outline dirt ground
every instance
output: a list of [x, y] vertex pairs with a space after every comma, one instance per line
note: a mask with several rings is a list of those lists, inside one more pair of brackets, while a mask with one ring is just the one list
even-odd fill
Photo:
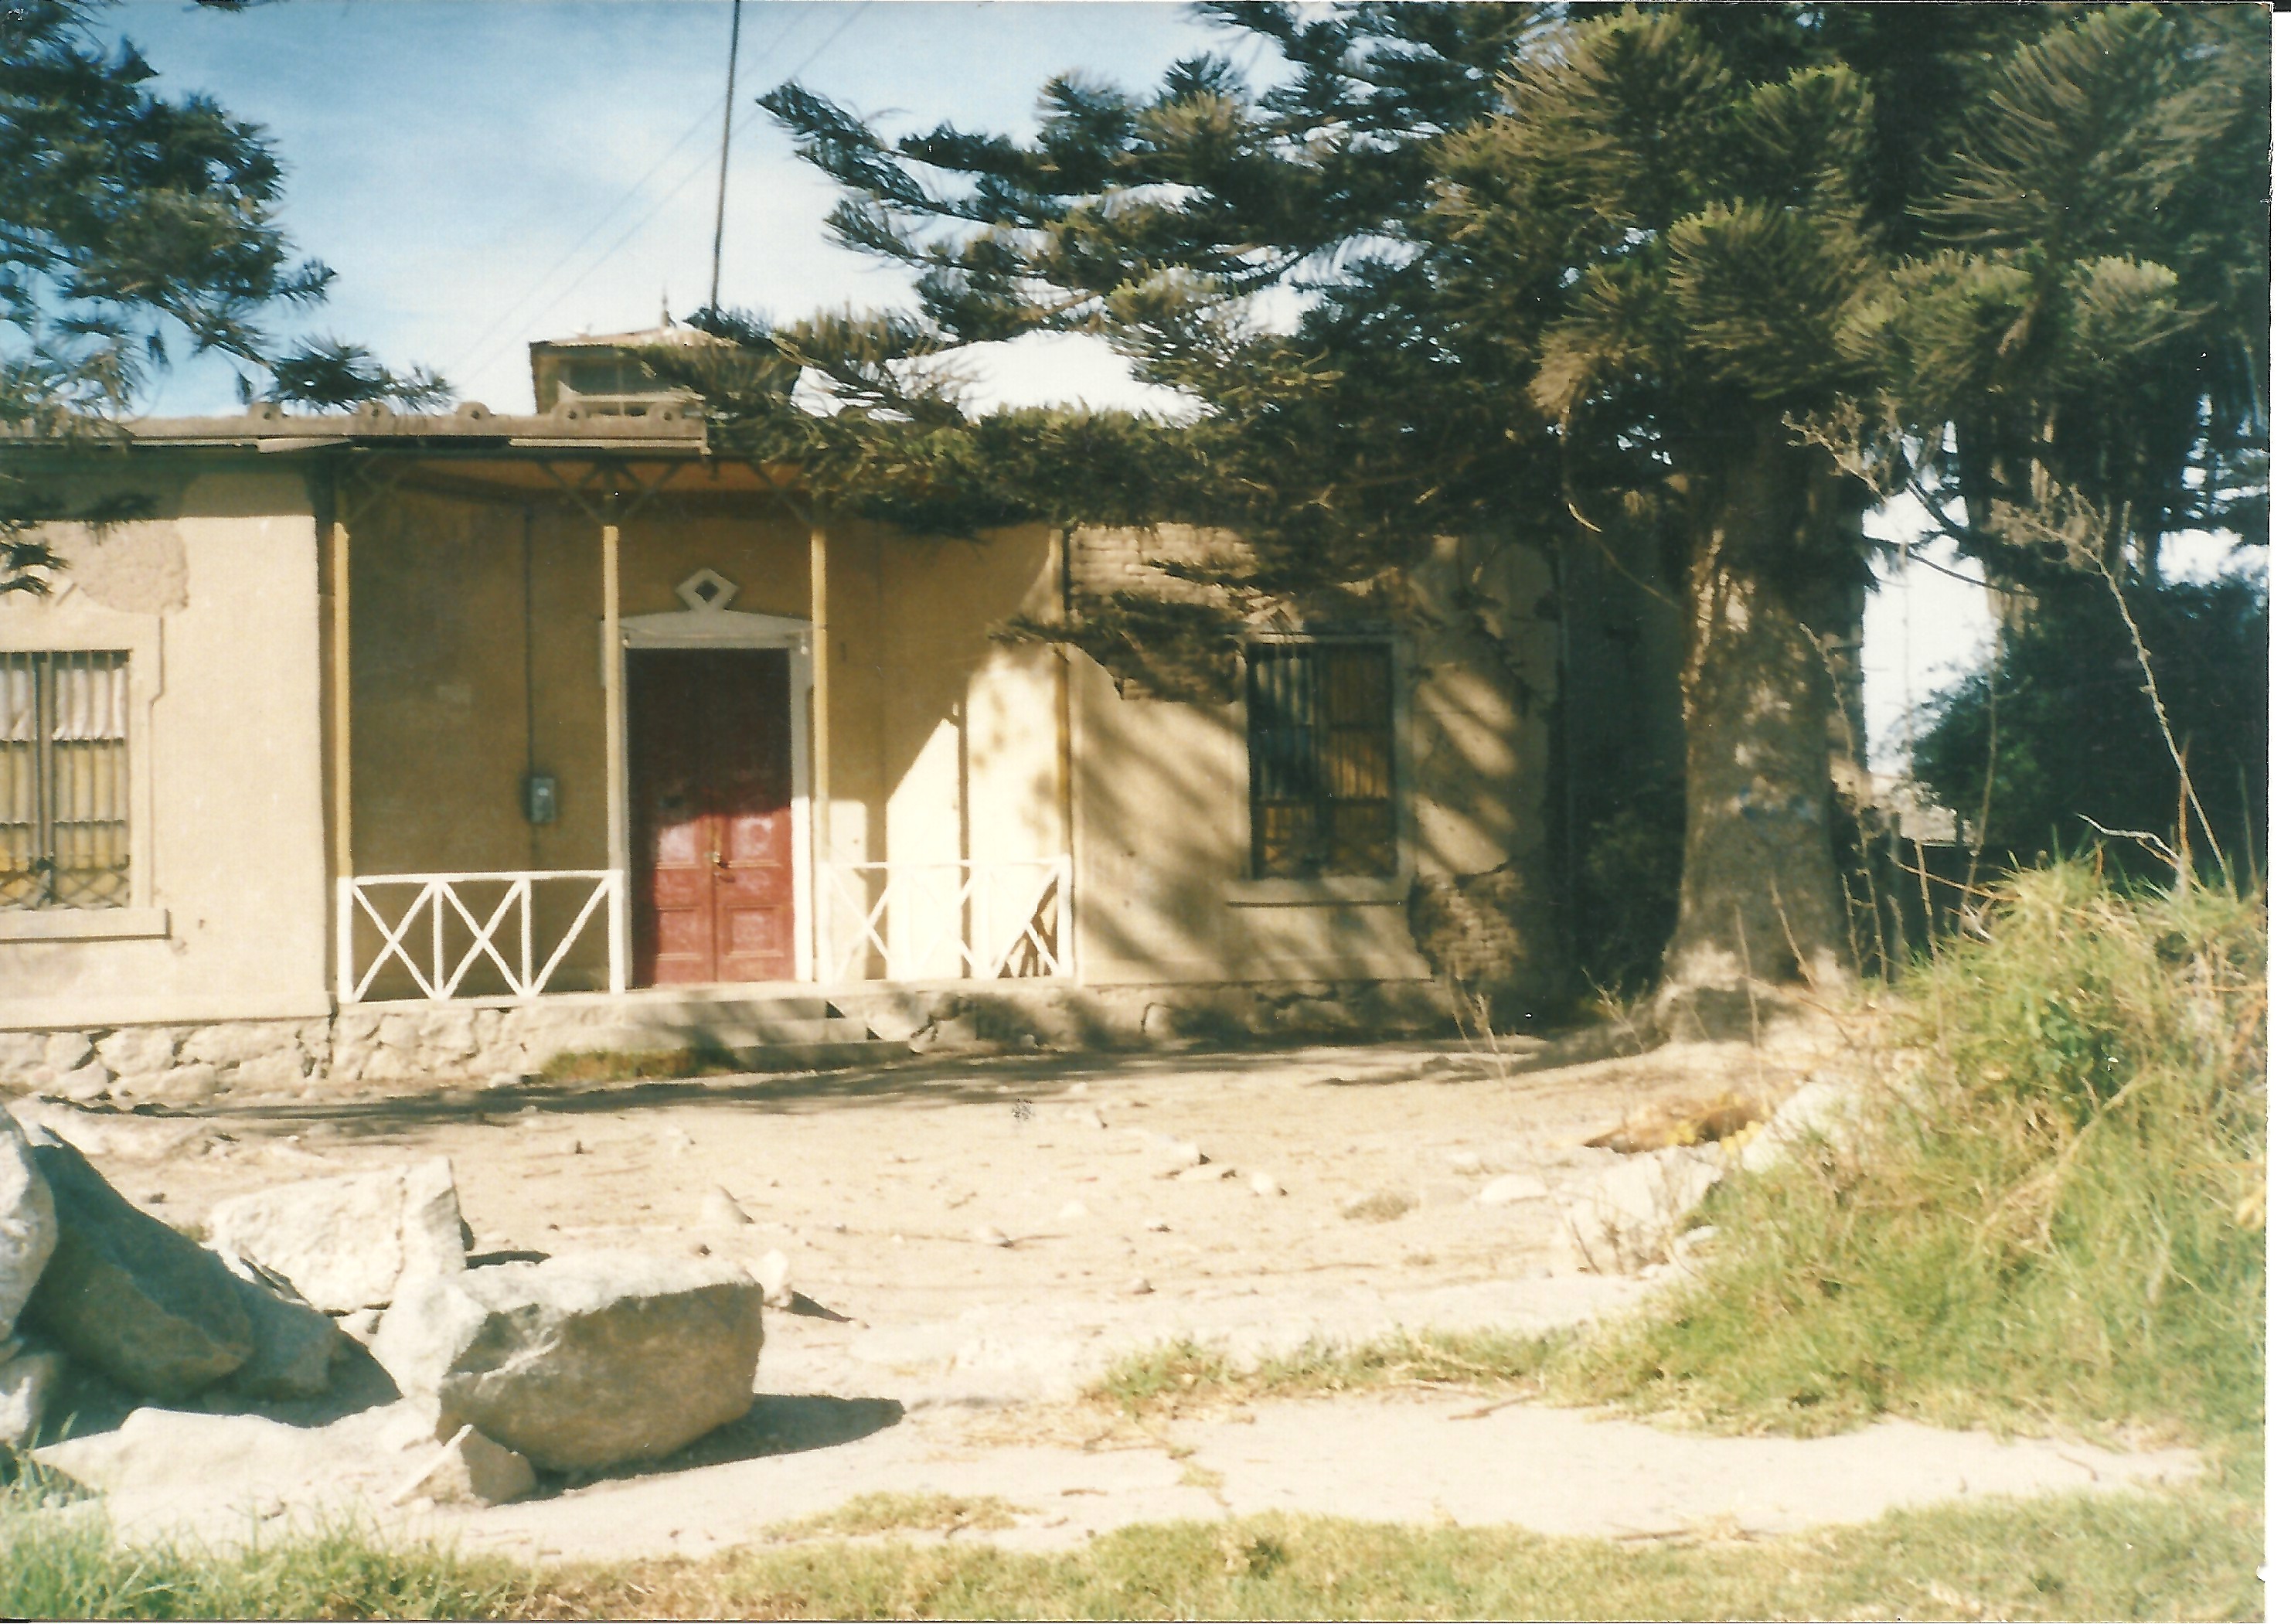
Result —
[[[1015, 1527], [961, 1536], [1055, 1545], [1126, 1522], [1286, 1508], [1380, 1518], [1507, 1522], [1553, 1532], [1652, 1536], [1711, 1524], [1778, 1531], [1957, 1495], [2131, 1483], [2195, 1471], [2195, 1458], [1947, 1434], [1900, 1423], [1821, 1441], [1706, 1438], [1525, 1403], [1490, 1409], [1468, 1394], [1417, 1394], [1269, 1403], [1144, 1435], [1070, 1403], [1073, 1392], [1127, 1351], [1181, 1336], [1217, 1343], [1245, 1359], [1319, 1339], [1363, 1340], [1399, 1327], [1539, 1329], [1617, 1311], [1660, 1286], [1670, 1265], [1627, 1280], [1553, 1269], [1559, 1197], [1615, 1155], [1582, 1144], [1650, 1099], [1729, 1089], [1778, 1097], [1824, 1065], [1829, 1039], [1812, 1027], [1746, 1044], [1694, 1044], [1587, 1060], [1584, 1040], [1491, 1051], [1422, 1042], [1195, 1055], [921, 1059], [865, 1073], [383, 1094], [223, 1105], [194, 1113], [88, 1118], [75, 1136], [125, 1194], [179, 1224], [223, 1198], [267, 1185], [446, 1154], [479, 1253], [621, 1249], [788, 1260], [793, 1303], [769, 1315], [755, 1411], [679, 1459], [487, 1510], [406, 1510], [388, 1502], [410, 1462], [383, 1410], [238, 1416], [151, 1409], [92, 1420], [43, 1456], [100, 1489], [128, 1528], [185, 1525], [222, 1535], [347, 1503], [383, 1521], [546, 1556], [703, 1553], [871, 1491], [996, 1494], [1018, 1507]], [[1551, 1194], [1494, 1205], [1478, 1197], [1502, 1174], [1527, 1174]], [[1173, 1177], [1189, 1146], [1210, 1161]]]

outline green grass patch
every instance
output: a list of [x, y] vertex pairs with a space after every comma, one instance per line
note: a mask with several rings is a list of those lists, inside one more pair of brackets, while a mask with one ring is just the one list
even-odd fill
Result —
[[1837, 1132], [1764, 1178], [1727, 1179], [1705, 1210], [1720, 1232], [1692, 1281], [1647, 1313], [1590, 1334], [1551, 1371], [1555, 1389], [1578, 1398], [1669, 1409], [1729, 1429], [1829, 1430], [1885, 1413], [2022, 1431], [2132, 1426], [2237, 1448], [2257, 1437], [2263, 1413], [2265, 905], [2202, 888], [2180, 896], [2127, 896], [2106, 888], [2087, 868], [2064, 866], [2019, 875], [1990, 925], [1990, 941], [1960, 943], [1909, 982], [1893, 1025], [1865, 1058], [1866, 1127]]
[[95, 1499], [58, 1507], [55, 1496], [21, 1483], [0, 1493], [0, 1616], [60, 1619], [500, 1618], [539, 1616], [549, 1594], [542, 1577], [503, 1558], [462, 1556], [435, 1545], [384, 1545], [368, 1530], [350, 1523], [262, 1539], [237, 1550], [212, 1550], [183, 1541], [128, 1544], [118, 1539]]
[[679, 1048], [634, 1051], [590, 1050], [560, 1053], [545, 1061], [538, 1074], [544, 1081], [583, 1083], [674, 1080], [739, 1073], [752, 1070], [728, 1051], [712, 1045], [687, 1045]]
[[2255, 1498], [2210, 1485], [2161, 1494], [2057, 1497], [1897, 1513], [1868, 1525], [1758, 1540], [1717, 1526], [1654, 1542], [1548, 1538], [1503, 1528], [1440, 1528], [1266, 1515], [1222, 1524], [1137, 1524], [1060, 1552], [1009, 1552], [977, 1541], [828, 1540], [746, 1549], [710, 1559], [530, 1568], [432, 1546], [382, 1544], [352, 1528], [279, 1538], [242, 1553], [124, 1545], [95, 1517], [63, 1522], [0, 1505], [0, 1614], [75, 1618], [2226, 1618], [2258, 1616], [2261, 1521]]
[[1636, 1543], [1543, 1537], [1508, 1529], [1424, 1527], [1266, 1515], [1225, 1524], [1142, 1524], [1108, 1533], [1070, 1553], [1018, 1553], [977, 1546], [801, 1547], [743, 1556], [727, 1566], [719, 1596], [747, 1616], [1153, 1619], [1410, 1618], [2045, 1618], [2250, 1617], [2259, 1611], [2260, 1517], [2250, 1503], [2215, 1492], [2166, 1496], [2069, 1497], [1899, 1514], [1862, 1527], [1757, 1541], [1714, 1529], [1676, 1540]]
[[914, 1532], [948, 1533], [960, 1530], [994, 1530], [1015, 1526], [1017, 1507], [997, 1496], [956, 1496], [936, 1492], [903, 1493], [873, 1492], [858, 1495], [832, 1510], [783, 1525], [775, 1532], [786, 1538], [808, 1538], [827, 1535], [851, 1537]]
[[1238, 1362], [1220, 1348], [1185, 1339], [1154, 1345], [1113, 1364], [1085, 1391], [1084, 1398], [1136, 1417], [1164, 1417], [1206, 1404], [1233, 1403], [1262, 1398], [1294, 1398], [1406, 1387], [1458, 1387], [1490, 1391], [1539, 1391], [1564, 1338], [1486, 1330], [1475, 1331], [1403, 1331], [1361, 1345], [1314, 1342], [1250, 1365]]

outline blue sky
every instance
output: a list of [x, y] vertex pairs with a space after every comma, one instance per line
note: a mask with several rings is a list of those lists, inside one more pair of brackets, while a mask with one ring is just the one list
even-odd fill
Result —
[[[269, 131], [288, 173], [283, 216], [299, 245], [339, 273], [318, 326], [371, 347], [389, 363], [433, 366], [467, 398], [513, 413], [531, 410], [527, 341], [652, 326], [664, 306], [680, 318], [705, 302], [730, 8], [726, 0], [288, 0], [232, 15], [173, 0], [127, 0], [107, 18], [143, 48], [169, 91], [199, 90]], [[896, 131], [939, 123], [1024, 133], [1046, 79], [1070, 72], [1143, 88], [1178, 58], [1232, 40], [1175, 4], [984, 0], [747, 0], [744, 18], [724, 250], [723, 301], [789, 317], [824, 306], [896, 303], [906, 294], [899, 275], [828, 243], [821, 222], [835, 197], [753, 99], [790, 76]], [[1874, 765], [1898, 768], [1903, 716], [1952, 672], [1982, 657], [1990, 625], [1981, 591], [1912, 565], [1869, 602], [1865, 665]], [[1147, 398], [1113, 358], [1082, 339], [1004, 345], [980, 370], [983, 398], [1137, 405]], [[212, 362], [179, 369], [149, 403], [156, 415], [236, 412], [231, 373]], [[1879, 515], [1871, 533], [1886, 535], [1905, 515]]]
[[[339, 277], [319, 324], [399, 365], [418, 360], [441, 370], [463, 396], [506, 411], [530, 410], [527, 340], [652, 326], [665, 303], [679, 318], [705, 302], [730, 10], [725, 0], [299, 0], [222, 15], [173, 0], [131, 0], [109, 14], [144, 50], [170, 91], [201, 90], [269, 132], [288, 171], [284, 217], [301, 247], [332, 264]], [[880, 305], [904, 295], [900, 277], [825, 242], [821, 222], [834, 196], [752, 99], [791, 76], [898, 129], [940, 122], [1023, 131], [1046, 79], [1070, 71], [1140, 85], [1218, 37], [1178, 5], [749, 0], [744, 14], [724, 253], [724, 302], [790, 315], [847, 302]], [[1005, 365], [1018, 392], [1119, 393], [1121, 369], [1099, 357], [1068, 354], [1058, 367], [1031, 350]], [[230, 374], [212, 364], [181, 369], [151, 403], [158, 414], [236, 410]], [[1053, 374], [1080, 370], [1062, 392]]]

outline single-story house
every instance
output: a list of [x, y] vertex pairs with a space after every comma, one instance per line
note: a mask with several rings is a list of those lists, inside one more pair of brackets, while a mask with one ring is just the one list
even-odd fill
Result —
[[[816, 513], [792, 477], [712, 454], [702, 422], [668, 393], [576, 387], [582, 358], [535, 346], [542, 414], [286, 415], [144, 421], [98, 441], [0, 443], [7, 468], [68, 504], [133, 492], [147, 516], [106, 527], [47, 527], [65, 565], [47, 594], [0, 593], [0, 1072], [91, 1097], [197, 1097], [220, 1088], [322, 1089], [329, 1080], [527, 1072], [565, 1049], [708, 1044], [824, 1064], [887, 1042], [1141, 1041], [1170, 1035], [1449, 1024], [1445, 977], [1548, 952], [1555, 714], [1563, 636], [1547, 571], [1525, 551], [1449, 548], [1418, 572], [1407, 614], [1269, 623], [1247, 647], [1231, 702], [1179, 703], [1131, 691], [1073, 649], [997, 639], [997, 628], [1116, 583], [1170, 539], [1018, 527], [980, 541], [922, 538]], [[1639, 727], [1620, 687], [1577, 729]]]

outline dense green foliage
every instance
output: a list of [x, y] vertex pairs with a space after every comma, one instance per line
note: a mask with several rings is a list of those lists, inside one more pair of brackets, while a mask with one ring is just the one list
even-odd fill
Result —
[[[2177, 771], [2154, 718], [2134, 649], [2113, 601], [2087, 582], [2056, 588], [2043, 614], [2005, 630], [1993, 671], [1975, 670], [1934, 699], [1913, 745], [1915, 774], [1974, 827], [1986, 848], [2033, 861], [2040, 853], [2073, 851], [2094, 837], [2091, 825], [2177, 834], [2184, 812]], [[2248, 578], [2231, 575], [2210, 583], [2158, 585], [2129, 599], [2154, 663], [2158, 696], [2185, 745], [2191, 782], [2220, 836], [2226, 860], [2247, 882], [2257, 873], [2267, 845], [2268, 620], [2265, 592]], [[2188, 844], [2203, 855], [2206, 843], [2191, 832]]]
[[[295, 260], [277, 213], [284, 176], [265, 133], [198, 94], [168, 98], [148, 87], [156, 72], [130, 42], [103, 42], [104, 0], [23, 0], [0, 10], [0, 427], [83, 434], [130, 408], [174, 355], [215, 352], [238, 364], [245, 395], [326, 408], [381, 398], [422, 406], [447, 398], [446, 386], [426, 370], [394, 374], [360, 348], [330, 338], [282, 339], [266, 318], [322, 302], [332, 272], [316, 261]], [[54, 561], [27, 531], [61, 511], [52, 496], [0, 478], [0, 591], [39, 589], [34, 568]], [[79, 517], [100, 520], [127, 512], [117, 505]]]
[[[1197, 695], [1251, 621], [1411, 613], [1394, 584], [1443, 535], [1612, 561], [1617, 532], [1659, 535], [1652, 590], [1706, 621], [1696, 595], [1752, 579], [1767, 653], [1850, 637], [1868, 502], [1913, 485], [1954, 544], [2016, 579], [2127, 564], [2153, 576], [2155, 538], [2175, 525], [2252, 521], [2264, 481], [2254, 446], [2264, 372], [2266, 38], [2250, 8], [1352, 5], [1321, 13], [1240, 3], [1210, 7], [1242, 47], [1176, 63], [1148, 92], [1057, 79], [1028, 138], [938, 127], [894, 138], [792, 84], [764, 100], [845, 196], [830, 220], [840, 240], [912, 273], [916, 313], [795, 322], [703, 311], [731, 351], [660, 359], [709, 397], [727, 446], [799, 465], [826, 504], [949, 531], [1012, 520], [1209, 526], [1234, 541], [1219, 558], [1168, 562], [1162, 584], [1074, 602], [1063, 620], [1017, 630], [1071, 642], [1146, 686]], [[1077, 410], [967, 414], [949, 357], [967, 344], [1041, 331], [1097, 334], [1190, 406], [1170, 419]], [[1679, 927], [1765, 907], [1769, 890], [1694, 854], [1741, 848], [1717, 826], [1687, 842]], [[1757, 768], [1819, 806], [1822, 672], [1781, 671], [1806, 736]], [[1589, 802], [1625, 800], [1649, 768], [1617, 749], [1580, 760]], [[1781, 858], [1783, 889], [1802, 901], [1837, 889], [1819, 839]], [[1740, 788], [1690, 762], [1684, 815], [1720, 821]], [[1636, 967], [1637, 917], [1588, 928], [1585, 956]], [[1687, 709], [1724, 656], [1689, 642]], [[840, 410], [821, 414], [793, 387], [806, 371]], [[1581, 893], [1598, 839], [1565, 855]]]
[[2021, 873], [1995, 907], [1982, 937], [1954, 944], [1904, 987], [1905, 1012], [1869, 1053], [1855, 1117], [1770, 1175], [1729, 1180], [1710, 1205], [1722, 1238], [1692, 1282], [1661, 1308], [1571, 1355], [1564, 1390], [1691, 1411], [1710, 1423], [1821, 1430], [1886, 1413], [2024, 1428], [2134, 1423], [2252, 1449], [2263, 1417], [2265, 903], [2218, 888], [2127, 897], [2109, 888], [2089, 863]]

